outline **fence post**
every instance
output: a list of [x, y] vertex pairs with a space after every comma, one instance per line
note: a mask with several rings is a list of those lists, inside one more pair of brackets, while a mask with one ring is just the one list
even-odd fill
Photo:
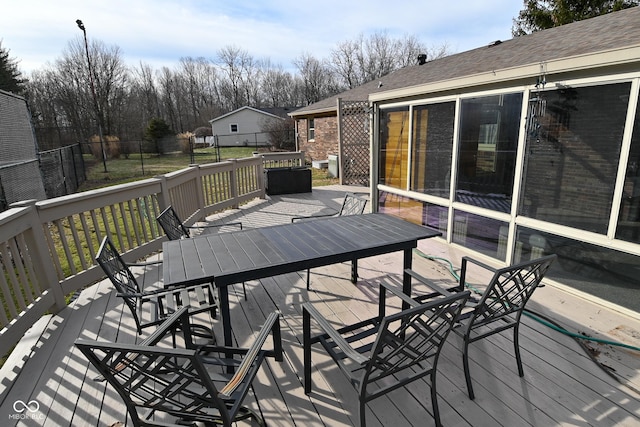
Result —
[[34, 265], [41, 266], [36, 271], [39, 283], [44, 285], [48, 285], [53, 295], [54, 303], [52, 310], [56, 313], [66, 307], [66, 300], [59, 282], [57, 276], [55, 267], [52, 262], [52, 258], [49, 252], [49, 246], [43, 231], [43, 225], [40, 219], [35, 199], [13, 203], [10, 207], [17, 208], [23, 207], [28, 209], [29, 221], [31, 225], [30, 232], [25, 233], [25, 238], [30, 249], [29, 254]]

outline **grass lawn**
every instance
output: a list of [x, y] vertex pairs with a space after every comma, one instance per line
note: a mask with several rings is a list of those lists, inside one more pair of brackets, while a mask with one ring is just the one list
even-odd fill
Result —
[[[151, 154], [134, 154], [130, 154], [128, 158], [110, 159], [106, 162], [107, 171], [105, 174], [103, 163], [91, 156], [84, 156], [87, 178], [78, 191], [85, 191], [112, 185], [125, 183], [148, 178], [174, 171], [187, 167], [191, 164], [191, 155], [182, 153], [172, 153], [163, 155]], [[225, 147], [220, 149], [220, 155], [222, 160], [226, 159], [251, 157], [255, 150], [251, 147]], [[212, 163], [216, 161], [215, 151], [211, 148], [194, 149], [193, 163], [198, 164]], [[338, 179], [328, 177], [327, 170], [312, 169], [312, 186], [319, 186], [339, 183]]]

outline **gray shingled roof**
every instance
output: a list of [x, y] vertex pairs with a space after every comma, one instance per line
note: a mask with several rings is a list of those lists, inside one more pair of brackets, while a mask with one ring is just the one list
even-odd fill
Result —
[[514, 38], [498, 44], [489, 45], [438, 59], [422, 65], [409, 66], [391, 73], [381, 78], [291, 112], [292, 116], [335, 110], [337, 97], [346, 100], [366, 100], [370, 94], [468, 76], [490, 71], [541, 63], [541, 62], [598, 52], [640, 44], [640, 6], [632, 8]]

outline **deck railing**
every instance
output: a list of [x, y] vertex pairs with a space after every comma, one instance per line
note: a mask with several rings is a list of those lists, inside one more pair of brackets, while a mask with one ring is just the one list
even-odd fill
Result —
[[[125, 260], [140, 259], [160, 249], [164, 236], [155, 219], [166, 206], [172, 205], [187, 225], [191, 224], [209, 215], [253, 199], [265, 197], [263, 178], [263, 158], [259, 156], [250, 158], [193, 166], [174, 172], [148, 179], [41, 201], [25, 201], [12, 205], [11, 209], [0, 214], [0, 341], [0, 356], [10, 351], [28, 329], [46, 312], [56, 313], [66, 306], [66, 297], [105, 276], [95, 262], [96, 251], [104, 236], [109, 236], [123, 254]], [[299, 153], [289, 153], [290, 157], [299, 158]]]
[[300, 167], [305, 165], [305, 154], [303, 150], [295, 153], [289, 152], [263, 153], [258, 153], [254, 154], [254, 157], [259, 157], [263, 159], [263, 164], [264, 168], [287, 167]]

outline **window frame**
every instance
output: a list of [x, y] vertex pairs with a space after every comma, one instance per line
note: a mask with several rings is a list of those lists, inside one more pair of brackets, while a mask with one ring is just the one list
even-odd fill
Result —
[[309, 117], [311, 118], [307, 118], [307, 141], [311, 141], [315, 140], [315, 118], [313, 117]]

